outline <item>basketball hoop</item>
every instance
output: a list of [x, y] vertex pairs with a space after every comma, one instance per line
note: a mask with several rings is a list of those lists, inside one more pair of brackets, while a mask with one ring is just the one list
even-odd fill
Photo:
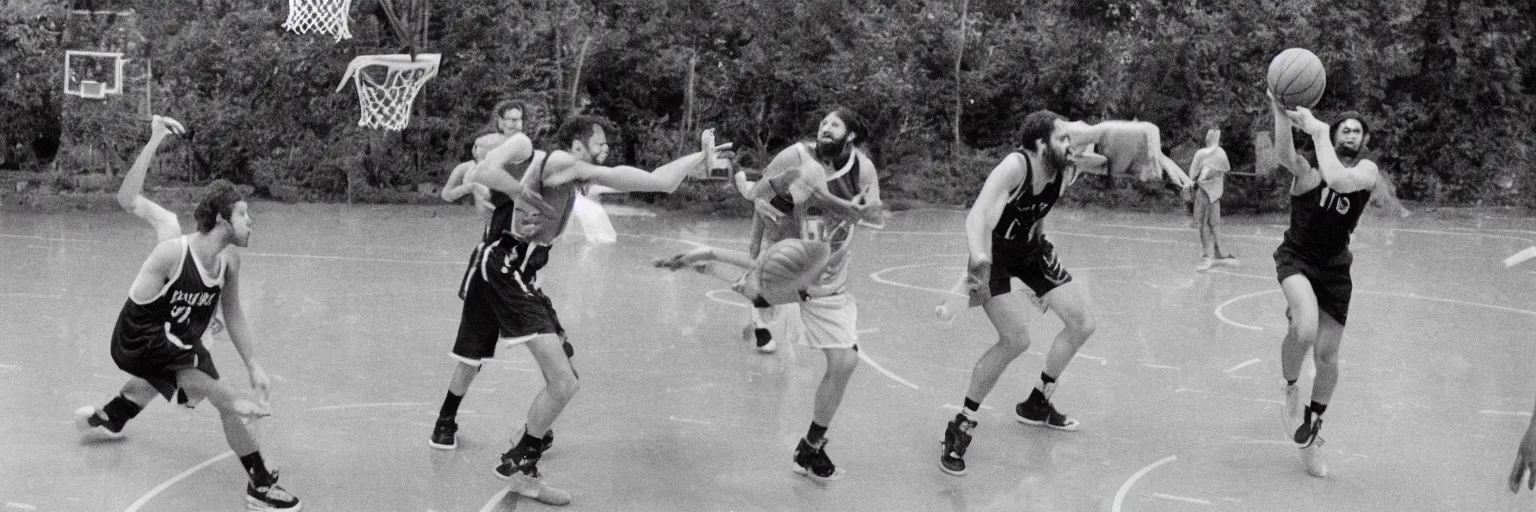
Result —
[[307, 34], [313, 32], [335, 36], [336, 42], [351, 38], [347, 25], [351, 0], [289, 0], [289, 10], [287, 19], [282, 26], [286, 29], [299, 34]]
[[[413, 57], [406, 54], [360, 55], [350, 63], [338, 88], [337, 93], [354, 77], [361, 107], [359, 126], [399, 131], [408, 125], [411, 107], [415, 97], [425, 83], [436, 75], [441, 54], [418, 54]], [[374, 67], [382, 67], [383, 80], [379, 79], [380, 70]]]

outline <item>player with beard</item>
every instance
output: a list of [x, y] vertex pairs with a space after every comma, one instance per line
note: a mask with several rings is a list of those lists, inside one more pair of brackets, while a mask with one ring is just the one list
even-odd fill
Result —
[[[1377, 164], [1359, 155], [1370, 141], [1369, 127], [1358, 113], [1344, 112], [1331, 126], [1319, 120], [1306, 108], [1286, 109], [1270, 96], [1275, 126], [1275, 146], [1279, 162], [1292, 173], [1290, 225], [1274, 255], [1278, 279], [1287, 301], [1288, 330], [1281, 347], [1285, 402], [1285, 428], [1299, 448], [1306, 470], [1315, 477], [1325, 477], [1328, 471], [1320, 448], [1324, 441], [1319, 436], [1323, 416], [1339, 379], [1338, 353], [1352, 293], [1350, 238], [1380, 178]], [[1309, 405], [1300, 412], [1300, 390], [1297, 383], [1308, 348], [1312, 350], [1316, 373]], [[1316, 165], [1296, 153], [1291, 131], [1294, 125], [1310, 135], [1316, 151]]]
[[[1096, 328], [1086, 293], [1059, 262], [1053, 245], [1043, 236], [1043, 221], [1061, 195], [1080, 173], [1104, 174], [1115, 168], [1159, 166], [1181, 185], [1189, 179], [1161, 151], [1156, 127], [1146, 122], [1107, 121], [1093, 125], [1070, 121], [1051, 111], [1043, 110], [1026, 115], [1021, 132], [1022, 151], [1010, 154], [991, 171], [965, 222], [969, 253], [966, 284], [971, 306], [981, 305], [1000, 337], [974, 365], [962, 411], [946, 426], [940, 468], [949, 474], [962, 475], [967, 471], [964, 456], [977, 423], [979, 407], [1010, 363], [1027, 350], [1031, 342], [1028, 333], [1029, 307], [1055, 311], [1065, 326], [1055, 338], [1038, 383], [1027, 400], [1014, 406], [1015, 418], [1021, 423], [1066, 431], [1076, 431], [1079, 421], [1057, 411], [1051, 400], [1058, 378]], [[1096, 146], [1102, 151], [1090, 164], [1074, 163], [1072, 148]], [[1018, 277], [1029, 289], [1012, 294], [1010, 279]], [[1034, 306], [1023, 303], [1026, 296]]]
[[[571, 215], [578, 190], [592, 184], [627, 192], [640, 191], [672, 192], [686, 176], [730, 145], [714, 146], [712, 129], [701, 135], [702, 150], [649, 171], [633, 167], [601, 165], [608, 153], [608, 135], [614, 132], [609, 122], [601, 117], [576, 115], [558, 129], [559, 150], [534, 152], [527, 138], [517, 134], [493, 151], [470, 174], [469, 181], [489, 187], [495, 207], [486, 240], [465, 287], [463, 313], [453, 353], [455, 358], [478, 367], [482, 359], [492, 357], [498, 344], [527, 346], [540, 368], [546, 384], [530, 405], [522, 434], [494, 469], [497, 477], [511, 481], [510, 491], [548, 504], [563, 505], [571, 502], [570, 492], [545, 485], [536, 466], [547, 447], [552, 425], [580, 387], [571, 359], [574, 353], [550, 301], [542, 292], [537, 273], [548, 263], [550, 246], [564, 230]], [[520, 181], [507, 170], [507, 164], [525, 162]], [[459, 404], [445, 402], [442, 417], [450, 417]], [[457, 425], [446, 425], [440, 417], [438, 428], [448, 430], [446, 437], [450, 440]]]
[[[268, 415], [270, 379], [255, 357], [253, 341], [239, 298], [240, 255], [229, 247], [247, 247], [252, 230], [247, 204], [232, 184], [223, 180], [214, 181], [196, 207], [197, 232], [183, 236], [176, 215], [140, 194], [152, 157], [166, 135], [186, 132], [181, 124], [169, 118], [153, 116], [151, 138], [126, 175], [116, 198], [124, 209], [149, 223], [157, 234], [157, 244], [137, 274], [115, 326], [110, 342], [111, 356], [119, 368], [132, 376], [117, 395], [101, 408], [86, 406], [76, 411], [75, 425], [87, 440], [118, 440], [126, 423], [142, 411], [157, 394], [190, 408], [205, 398], [218, 410], [229, 446], [244, 465], [249, 477], [246, 500], [250, 510], [300, 510], [301, 502], [278, 485], [278, 472], [267, 468], [247, 421]], [[245, 363], [251, 385], [258, 397], [254, 400], [220, 382], [218, 372], [202, 338], [217, 309], [222, 309], [230, 340]]]

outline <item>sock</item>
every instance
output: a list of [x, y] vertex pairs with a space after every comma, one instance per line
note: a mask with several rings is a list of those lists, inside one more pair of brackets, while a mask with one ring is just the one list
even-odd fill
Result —
[[450, 390], [446, 395], [445, 399], [441, 407], [439, 415], [439, 419], [450, 419], [456, 417], [457, 412], [464, 397], [460, 395], [454, 395]]
[[1042, 372], [1041, 375], [1041, 385], [1037, 388], [1045, 399], [1049, 400], [1055, 389], [1056, 378]]
[[963, 415], [968, 419], [974, 419], [978, 413], [980, 405], [980, 403], [967, 397], [964, 401], [964, 407], [961, 413]]
[[240, 461], [245, 468], [253, 484], [258, 487], [262, 487], [269, 486], [275, 480], [268, 470], [265, 466], [259, 451], [240, 457]]
[[1288, 386], [1293, 386], [1296, 384], [1297, 380], [1295, 379], [1286, 379], [1287, 385]]
[[525, 431], [521, 438], [511, 451], [511, 453], [518, 454], [528, 454], [531, 456], [540, 452], [543, 445], [543, 441], [542, 437], [535, 437], [530, 434], [525, 425]]
[[128, 421], [136, 416], [143, 409], [138, 405], [120, 394], [107, 403], [100, 412], [106, 416], [105, 420], [100, 423], [113, 432], [119, 432]]
[[827, 427], [819, 425], [813, 421], [805, 438], [808, 443], [813, 446], [820, 446], [825, 439], [825, 434]]
[[1327, 404], [1322, 404], [1314, 400], [1307, 409], [1309, 422], [1312, 414], [1314, 414], [1320, 419], [1327, 407]]

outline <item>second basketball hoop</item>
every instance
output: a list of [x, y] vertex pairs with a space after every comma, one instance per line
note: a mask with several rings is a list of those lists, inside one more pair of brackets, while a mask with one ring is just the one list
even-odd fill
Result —
[[398, 131], [404, 129], [409, 122], [411, 107], [417, 94], [425, 83], [437, 74], [441, 54], [387, 54], [358, 56], [349, 64], [337, 92], [341, 91], [350, 79], [354, 81], [361, 106], [359, 126]]

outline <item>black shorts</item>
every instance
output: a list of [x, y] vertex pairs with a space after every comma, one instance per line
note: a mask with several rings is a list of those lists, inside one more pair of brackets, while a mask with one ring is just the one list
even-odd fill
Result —
[[[565, 338], [553, 305], [537, 286], [537, 271], [547, 263], [549, 246], [526, 244], [507, 237], [488, 244], [478, 251], [462, 290], [463, 306], [457, 337], [452, 352], [455, 358], [469, 364], [478, 365], [482, 359], [493, 357], [499, 341], [505, 340], [511, 343], [525, 342], [540, 334], [555, 334]], [[568, 357], [573, 350], [566, 348]]]
[[1058, 260], [1053, 244], [1045, 240], [1031, 241], [1013, 241], [994, 239], [992, 247], [992, 261], [989, 284], [991, 296], [999, 296], [1011, 292], [1010, 278], [1017, 277], [1038, 297], [1042, 298], [1049, 292], [1071, 281], [1072, 277]]
[[178, 346], [162, 335], [155, 338], [137, 342], [125, 340], [115, 334], [111, 344], [111, 353], [114, 361], [120, 369], [134, 376], [146, 380], [168, 401], [190, 405], [188, 398], [177, 383], [177, 371], [196, 368], [215, 380], [220, 378], [210, 353], [201, 342], [192, 343], [185, 348]]
[[1348, 249], [1334, 253], [1315, 253], [1307, 251], [1289, 243], [1282, 243], [1273, 254], [1276, 265], [1277, 277], [1282, 283], [1288, 277], [1299, 274], [1305, 276], [1313, 288], [1318, 305], [1319, 311], [1332, 317], [1341, 325], [1345, 325], [1352, 293], [1352, 282], [1350, 274], [1350, 268], [1352, 264], [1352, 254]]

